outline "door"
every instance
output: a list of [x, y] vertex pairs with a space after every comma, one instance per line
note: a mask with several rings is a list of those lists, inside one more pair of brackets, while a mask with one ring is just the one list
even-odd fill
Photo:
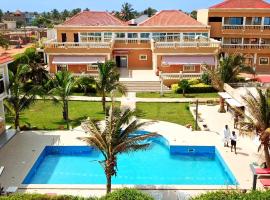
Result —
[[74, 33], [74, 42], [79, 42], [79, 37], [78, 33]]
[[62, 33], [61, 35], [62, 39], [62, 42], [67, 42], [67, 38], [66, 33]]
[[115, 56], [115, 60], [117, 67], [122, 68], [127, 68], [128, 63], [127, 56]]

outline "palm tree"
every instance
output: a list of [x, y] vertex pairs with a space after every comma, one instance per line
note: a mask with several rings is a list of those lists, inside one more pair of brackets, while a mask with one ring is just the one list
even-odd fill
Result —
[[72, 91], [71, 91], [74, 86], [76, 83], [75, 79], [71, 73], [66, 71], [62, 71], [55, 74], [55, 77], [51, 80], [49, 81], [48, 85], [52, 85], [53, 88], [48, 92], [56, 103], [60, 103], [62, 104], [63, 112], [63, 119], [66, 121], [67, 129], [69, 129], [69, 111], [68, 106], [69, 96], [71, 95]]
[[[227, 83], [232, 83], [237, 81], [237, 77], [241, 72], [254, 73], [253, 69], [249, 66], [244, 65], [244, 58], [242, 55], [238, 54], [236, 55], [230, 55], [227, 57], [220, 59], [219, 65], [217, 69], [207, 69], [207, 73], [209, 74], [211, 81], [212, 86], [218, 91], [221, 92], [225, 91], [224, 90], [224, 84]], [[225, 110], [224, 104], [224, 99], [220, 97], [220, 105], [219, 112], [223, 113]]]
[[36, 94], [37, 95], [42, 95], [43, 91], [41, 87], [37, 85], [32, 84], [31, 80], [25, 80], [25, 74], [29, 72], [31, 70], [29, 66], [25, 64], [21, 64], [17, 66], [17, 67], [14, 71], [10, 70], [9, 71], [9, 84], [8, 88], [10, 92], [10, 94], [5, 102], [5, 107], [10, 114], [14, 116], [14, 125], [15, 129], [19, 130], [20, 126], [20, 113], [26, 109], [29, 108], [30, 105], [34, 103]]
[[252, 116], [246, 115], [246, 116], [249, 121], [253, 126], [255, 128], [260, 140], [261, 144], [259, 148], [259, 151], [262, 147], [263, 149], [266, 163], [267, 167], [270, 167], [269, 143], [270, 141], [270, 105], [268, 97], [269, 97], [269, 93], [268, 89], [265, 93], [260, 89], [257, 89], [257, 94], [253, 94], [249, 91], [247, 95], [243, 98], [246, 104], [246, 106], [248, 113]]
[[94, 84], [95, 84], [95, 80], [91, 77], [85, 76], [80, 77], [77, 81], [77, 84], [79, 88], [80, 88], [84, 91], [84, 95], [85, 95], [89, 92], [88, 91], [92, 89]]
[[120, 14], [121, 12], [121, 18], [126, 21], [128, 21], [135, 18], [135, 12], [133, 8], [132, 9], [132, 5], [126, 2], [126, 3], [123, 4], [122, 7]]
[[100, 162], [104, 169], [107, 181], [107, 193], [111, 192], [111, 178], [116, 175], [117, 171], [117, 155], [123, 153], [133, 151], [144, 150], [148, 148], [150, 143], [141, 143], [146, 139], [158, 136], [156, 133], [151, 133], [143, 135], [133, 135], [134, 132], [147, 124], [146, 122], [140, 122], [136, 119], [132, 121], [130, 120], [134, 119], [135, 112], [128, 109], [122, 112], [117, 108], [110, 106], [109, 114], [106, 118], [104, 128], [101, 127], [101, 123], [88, 120], [82, 124], [83, 129], [89, 133], [90, 133], [90, 136], [85, 138], [80, 138], [85, 141], [90, 145], [98, 149], [99, 149], [104, 157], [104, 161]]
[[124, 94], [126, 93], [126, 87], [122, 84], [119, 81], [120, 75], [114, 61], [105, 61], [107, 62], [98, 64], [99, 77], [96, 83], [96, 87], [97, 91], [102, 97], [102, 102], [103, 112], [105, 112], [106, 106], [106, 95], [107, 95], [114, 91], [118, 91], [119, 93]]

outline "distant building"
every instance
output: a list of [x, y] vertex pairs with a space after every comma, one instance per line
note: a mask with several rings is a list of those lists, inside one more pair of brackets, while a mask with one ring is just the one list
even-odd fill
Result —
[[25, 25], [31, 25], [34, 20], [36, 17], [36, 13], [32, 12], [22, 12], [19, 10], [18, 10], [14, 12], [9, 12], [5, 13], [4, 17], [3, 15], [3, 20], [8, 21], [16, 21], [17, 23], [21, 23]]
[[208, 9], [198, 10], [198, 21], [207, 25], [211, 26], [210, 36], [222, 42], [222, 47], [221, 52], [225, 55], [239, 53], [243, 54], [246, 63], [254, 68], [258, 74], [270, 74], [270, 4], [262, 0], [227, 0], [219, 4], [212, 6]]

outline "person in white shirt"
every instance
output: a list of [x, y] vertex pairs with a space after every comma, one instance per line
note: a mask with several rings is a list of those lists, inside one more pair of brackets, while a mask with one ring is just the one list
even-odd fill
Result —
[[225, 125], [225, 127], [223, 131], [224, 137], [224, 147], [229, 147], [229, 143], [231, 134], [230, 129], [229, 130], [228, 125]]
[[234, 130], [233, 132], [232, 130], [231, 143], [231, 152], [233, 152], [233, 147], [236, 155], [237, 154], [236, 151], [236, 147], [237, 137]]

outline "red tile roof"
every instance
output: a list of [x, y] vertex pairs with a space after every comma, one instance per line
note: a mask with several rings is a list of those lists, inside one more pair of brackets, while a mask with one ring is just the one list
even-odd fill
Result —
[[202, 24], [196, 20], [184, 13], [178, 10], [164, 10], [157, 13], [153, 16], [143, 22], [138, 25], [141, 26], [193, 26], [203, 26], [203, 24]]
[[13, 61], [13, 58], [8, 55], [0, 55], [0, 64], [2, 64], [9, 63]]
[[65, 21], [62, 25], [69, 26], [126, 26], [127, 24], [123, 21], [117, 18], [108, 12], [98, 11], [85, 11], [81, 12], [69, 19]]
[[270, 4], [262, 0], [226, 0], [223, 2], [218, 4], [211, 7], [209, 8], [225, 8], [223, 9], [230, 8], [260, 8], [258, 9], [265, 8], [270, 8]]

